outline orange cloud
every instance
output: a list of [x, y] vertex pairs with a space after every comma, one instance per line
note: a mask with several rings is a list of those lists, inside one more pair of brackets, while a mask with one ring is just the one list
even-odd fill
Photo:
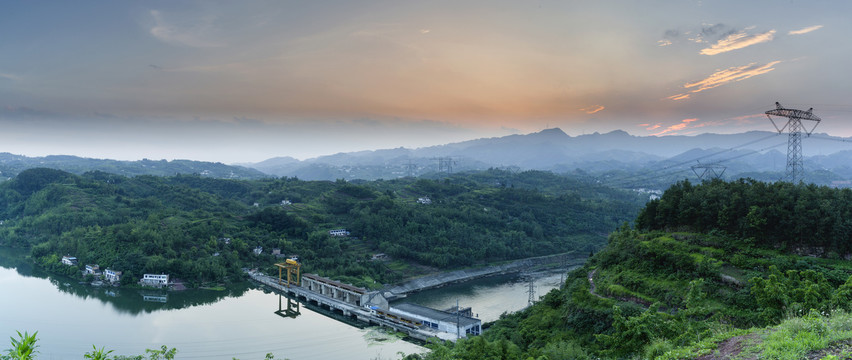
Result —
[[596, 113], [605, 109], [605, 107], [601, 105], [595, 105], [580, 109], [578, 110], [583, 111], [588, 114], [592, 114]]
[[776, 30], [771, 30], [761, 34], [750, 35], [744, 32], [732, 34], [718, 41], [710, 47], [701, 50], [699, 54], [706, 55], [714, 55], [740, 49], [753, 45], [773, 40]]
[[765, 114], [761, 113], [761, 114], [746, 115], [732, 118], [734, 120], [738, 123], [740, 124], [744, 124], [753, 123], [753, 119], [758, 119], [762, 120], [765, 119]]
[[767, 73], [775, 69], [774, 66], [782, 61], [773, 61], [763, 65], [753, 63], [743, 66], [733, 67], [715, 72], [706, 78], [701, 80], [683, 85], [684, 88], [689, 89], [687, 93], [678, 94], [666, 97], [671, 100], [680, 100], [689, 98], [691, 93], [695, 93], [721, 86], [728, 83], [744, 80], [755, 76]]
[[819, 29], [823, 27], [823, 25], [814, 25], [816, 26], [812, 26], [797, 30], [789, 31], [788, 34], [791, 35], [799, 35], [811, 32]]
[[[683, 130], [689, 128], [700, 127], [704, 126], [700, 124], [696, 124], [696, 126], [690, 126], [690, 124], [699, 120], [698, 118], [683, 119], [680, 123], [668, 127], [656, 133], [649, 135], [654, 136], [658, 136], [674, 132]], [[652, 128], [650, 128], [647, 130], [651, 130]], [[659, 127], [659, 125], [656, 126]]]

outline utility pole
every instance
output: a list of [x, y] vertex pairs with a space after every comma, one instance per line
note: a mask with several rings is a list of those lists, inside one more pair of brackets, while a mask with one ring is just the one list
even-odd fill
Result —
[[[786, 171], [786, 176], [788, 180], [794, 183], [801, 181], [803, 174], [803, 163], [801, 139], [803, 128], [807, 136], [809, 136], [821, 120], [818, 116], [812, 114], [813, 107], [806, 111], [795, 109], [790, 109], [782, 107], [779, 102], [776, 102], [776, 109], [768, 110], [765, 113], [780, 135], [786, 128], [789, 132]], [[783, 127], [779, 128], [771, 116], [784, 117], [788, 119], [787, 123]], [[813, 127], [809, 131], [802, 125], [802, 120], [814, 121]]]
[[533, 305], [536, 299], [535, 300], [535, 296], [534, 279], [532, 275], [529, 276], [528, 291], [528, 305]]
[[457, 342], [460, 338], [460, 313], [459, 302], [457, 298], [456, 315], [457, 319]]

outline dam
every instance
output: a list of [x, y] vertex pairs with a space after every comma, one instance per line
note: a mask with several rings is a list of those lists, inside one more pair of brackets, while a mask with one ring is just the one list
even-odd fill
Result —
[[246, 271], [252, 280], [265, 286], [279, 294], [327, 309], [366, 324], [383, 326], [405, 334], [412, 338], [425, 341], [435, 338], [452, 341], [472, 335], [479, 335], [481, 331], [481, 320], [469, 316], [459, 311], [452, 312], [435, 309], [413, 304], [401, 304], [397, 307], [390, 306], [385, 296], [380, 291], [370, 291], [312, 274], [304, 274], [299, 285], [291, 281], [285, 283], [280, 276], [276, 278], [257, 271]]

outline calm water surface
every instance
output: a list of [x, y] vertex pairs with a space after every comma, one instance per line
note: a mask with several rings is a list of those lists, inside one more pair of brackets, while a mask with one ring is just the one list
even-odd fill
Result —
[[[301, 314], [295, 318], [284, 318], [275, 314], [279, 307], [278, 296], [243, 286], [226, 291], [198, 290], [162, 293], [154, 291], [142, 292], [131, 289], [99, 288], [78, 284], [69, 279], [48, 278], [32, 270], [23, 262], [11, 265], [8, 250], [0, 249], [0, 288], [0, 339], [5, 339], [19, 331], [38, 332], [39, 359], [78, 359], [95, 345], [117, 350], [112, 354], [132, 355], [144, 354], [145, 349], [167, 345], [178, 349], [178, 359], [262, 359], [266, 353], [273, 352], [276, 358], [303, 359], [399, 359], [398, 352], [411, 353], [427, 351], [422, 347], [403, 341], [374, 328], [360, 329], [335, 320], [301, 306]], [[0, 342], [0, 349], [9, 348], [6, 340]]]
[[557, 270], [553, 271], [530, 274], [515, 274], [501, 275], [478, 279], [467, 282], [448, 285], [441, 288], [419, 292], [397, 301], [401, 303], [414, 303], [438, 309], [447, 309], [456, 305], [457, 301], [461, 308], [471, 307], [476, 316], [484, 322], [497, 320], [502, 313], [518, 311], [529, 305], [529, 283], [532, 278], [535, 299], [560, 286], [564, 279], [564, 274], [569, 270]]
[[[279, 297], [244, 285], [235, 285], [224, 291], [196, 290], [165, 292], [110, 288], [99, 288], [79, 284], [75, 281], [46, 275], [22, 260], [20, 252], [0, 248], [0, 339], [8, 339], [16, 330], [32, 332], [38, 331], [39, 359], [57, 359], [80, 358], [95, 345], [115, 350], [114, 354], [129, 355], [144, 354], [145, 349], [165, 345], [178, 348], [178, 359], [262, 359], [266, 353], [272, 352], [276, 358], [303, 359], [398, 359], [400, 352], [408, 354], [428, 351], [422, 347], [399, 339], [376, 328], [360, 329], [336, 320], [302, 306], [296, 318], [286, 318], [273, 313], [279, 309]], [[528, 304], [528, 278], [517, 275], [503, 275], [448, 286], [411, 295], [402, 301], [443, 309], [455, 305], [457, 299], [462, 307], [470, 306], [482, 321], [495, 321], [503, 312], [520, 310]], [[562, 271], [532, 275], [537, 297], [560, 285]], [[8, 342], [0, 340], [0, 349], [8, 348]]]

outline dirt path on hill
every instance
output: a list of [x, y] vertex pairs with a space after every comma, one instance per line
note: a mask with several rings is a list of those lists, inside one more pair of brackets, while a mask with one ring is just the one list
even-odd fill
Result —
[[597, 270], [598, 269], [595, 269], [588, 273], [588, 280], [590, 284], [590, 294], [603, 299], [607, 299], [606, 297], [599, 295], [596, 291], [596, 286], [594, 282], [594, 276]]
[[642, 299], [634, 297], [608, 297], [601, 295], [596, 292], [596, 286], [594, 281], [594, 277], [597, 269], [590, 271], [588, 275], [588, 280], [590, 284], [590, 288], [589, 292], [590, 294], [602, 299], [606, 299], [627, 302], [631, 302], [646, 308], [650, 307], [651, 303]]

